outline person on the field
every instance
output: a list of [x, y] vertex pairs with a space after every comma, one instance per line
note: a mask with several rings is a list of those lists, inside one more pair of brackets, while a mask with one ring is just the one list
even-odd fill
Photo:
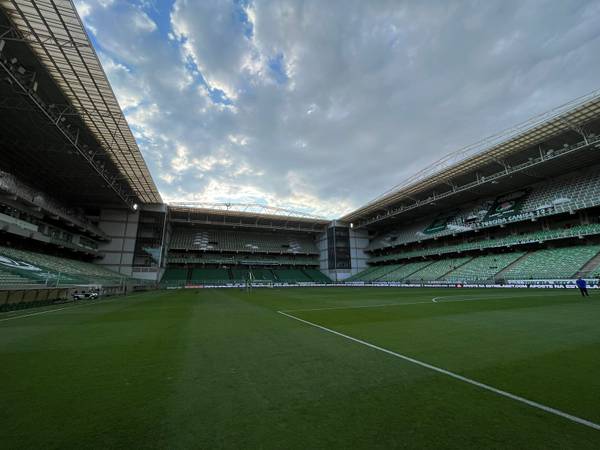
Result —
[[580, 277], [576, 280], [576, 284], [580, 291], [582, 296], [589, 296], [589, 294], [587, 288], [587, 284], [585, 280]]

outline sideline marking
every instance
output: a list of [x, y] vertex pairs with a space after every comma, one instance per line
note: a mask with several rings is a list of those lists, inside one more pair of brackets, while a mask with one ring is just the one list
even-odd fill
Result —
[[27, 314], [16, 316], [5, 318], [0, 319], [0, 322], [2, 322], [16, 319], [40, 315], [53, 312], [72, 308], [76, 306], [82, 306], [80, 305], [73, 305], [75, 306], [64, 307], [55, 309], [47, 310], [39, 312]]
[[551, 407], [542, 404], [491, 386], [466, 377], [450, 371], [410, 357], [350, 336], [289, 314], [283, 311], [276, 312], [287, 317], [346, 339], [363, 345], [425, 368], [494, 393], [501, 396], [523, 403], [529, 406], [561, 417], [596, 430], [600, 432], [600, 425], [587, 419], [581, 418]]
[[[37, 312], [16, 316], [4, 318], [1, 318], [0, 321], [1, 322], [23, 318], [45, 314], [63, 310], [71, 309], [79, 307], [90, 306], [98, 304], [103, 304], [117, 300], [122, 299], [121, 297], [114, 298], [103, 300], [99, 300], [95, 302], [79, 304], [64, 307]], [[130, 298], [140, 295], [138, 294], [134, 294], [126, 298]]]

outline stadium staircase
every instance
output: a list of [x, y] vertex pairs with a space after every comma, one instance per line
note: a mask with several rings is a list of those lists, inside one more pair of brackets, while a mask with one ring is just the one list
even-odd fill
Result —
[[378, 281], [387, 281], [400, 282], [410, 277], [415, 273], [432, 264], [432, 261], [419, 261], [417, 262], [413, 262], [401, 265], [394, 265], [392, 271], [386, 273], [381, 277], [379, 277]]
[[445, 275], [443, 278], [451, 282], [467, 282], [471, 281], [476, 282], [487, 281], [496, 279], [498, 274], [513, 264], [526, 254], [526, 252], [511, 252], [513, 253], [495, 254], [487, 255], [476, 257], [459, 267]]
[[416, 282], [423, 281], [437, 281], [445, 275], [470, 261], [472, 257], [463, 257], [461, 258], [443, 259], [431, 263], [406, 278]]
[[592, 277], [597, 278], [600, 271], [600, 252], [592, 258], [582, 267], [580, 271], [577, 272], [576, 277]]
[[506, 274], [510, 272], [521, 263], [521, 261], [527, 257], [530, 253], [533, 253], [533, 251], [529, 251], [531, 252], [523, 252], [523, 254], [495, 275], [494, 279], [497, 280], [505, 280], [506, 278]]

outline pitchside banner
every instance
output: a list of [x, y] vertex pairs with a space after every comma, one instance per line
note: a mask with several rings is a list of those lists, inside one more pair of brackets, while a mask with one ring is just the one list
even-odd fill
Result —
[[528, 190], [519, 190], [496, 198], [485, 219], [487, 221], [505, 218], [519, 213], [526, 197], [529, 192]]

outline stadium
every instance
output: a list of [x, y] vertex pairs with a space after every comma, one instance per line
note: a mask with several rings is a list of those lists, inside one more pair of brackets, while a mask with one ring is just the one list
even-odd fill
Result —
[[[368, 203], [333, 220], [302, 211], [252, 203], [164, 202], [141, 152], [74, 4], [68, 0], [1, 0], [0, 7], [0, 372], [3, 382], [1, 422], [4, 448], [598, 448], [600, 443], [600, 313], [597, 288], [600, 275], [600, 91], [592, 92], [443, 157]], [[580, 296], [578, 279], [586, 280], [589, 297]]]

